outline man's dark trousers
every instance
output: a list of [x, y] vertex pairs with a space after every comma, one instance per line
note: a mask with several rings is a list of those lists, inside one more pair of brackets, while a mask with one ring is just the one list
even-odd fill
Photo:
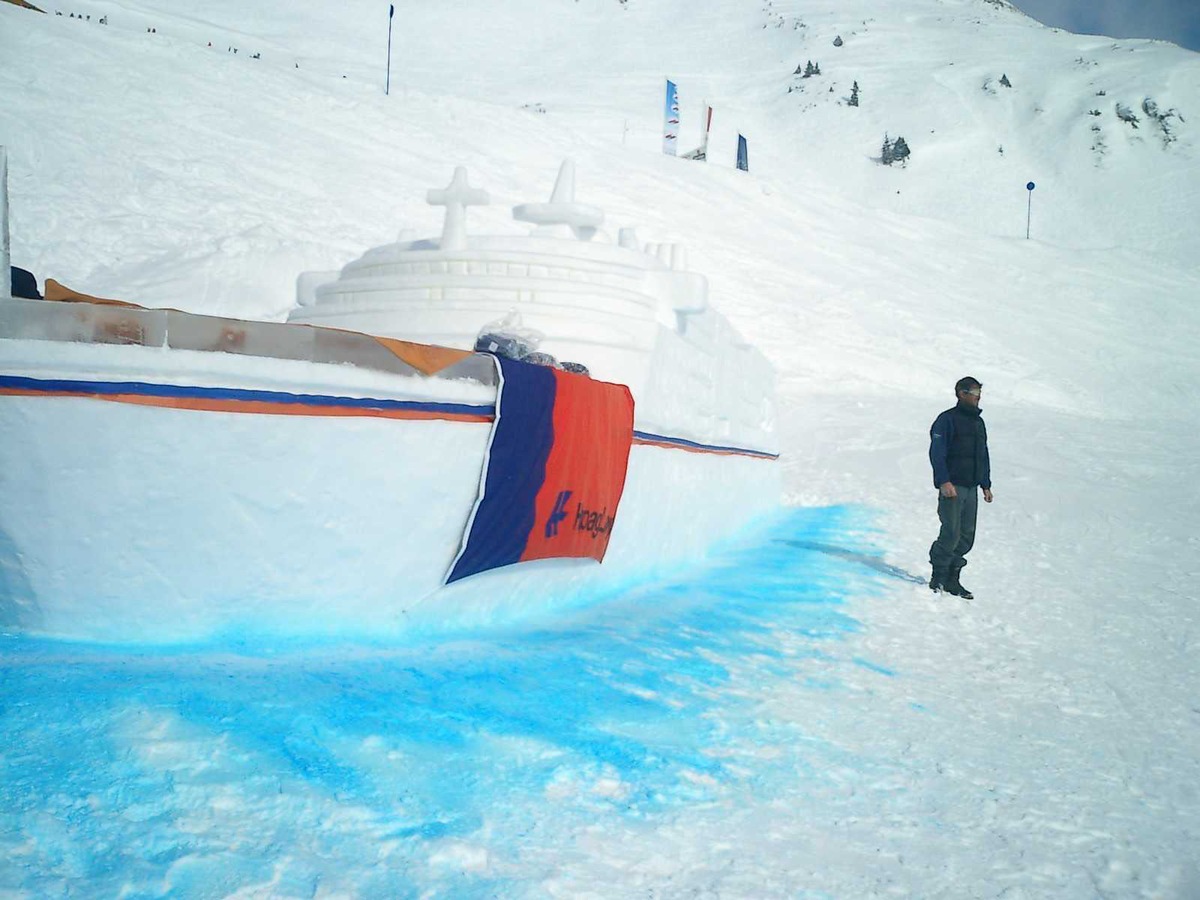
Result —
[[938, 513], [941, 524], [939, 535], [930, 548], [930, 563], [936, 572], [957, 571], [966, 565], [965, 555], [970, 551], [974, 543], [978, 505], [978, 489], [973, 486], [954, 485], [958, 496], [949, 498], [938, 494]]

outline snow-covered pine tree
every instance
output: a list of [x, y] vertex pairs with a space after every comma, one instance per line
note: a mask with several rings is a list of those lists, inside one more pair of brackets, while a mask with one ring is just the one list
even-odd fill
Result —
[[909, 157], [911, 152], [905, 140], [902, 136], [898, 136], [892, 146], [892, 155], [894, 161], [903, 162]]
[[859, 87], [857, 81], [855, 80], [852, 86], [852, 90], [848, 101], [848, 105], [855, 107], [859, 106]]

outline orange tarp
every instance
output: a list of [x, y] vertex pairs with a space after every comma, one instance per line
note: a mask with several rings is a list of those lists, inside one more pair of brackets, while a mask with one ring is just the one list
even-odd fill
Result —
[[51, 278], [46, 278], [44, 284], [44, 296], [46, 300], [72, 302], [81, 302], [141, 309], [145, 308], [129, 302], [100, 298], [80, 293], [71, 289]]
[[431, 375], [459, 362], [472, 354], [472, 351], [461, 350], [431, 345], [426, 345], [390, 338], [374, 336], [374, 339], [400, 359], [426, 375]]

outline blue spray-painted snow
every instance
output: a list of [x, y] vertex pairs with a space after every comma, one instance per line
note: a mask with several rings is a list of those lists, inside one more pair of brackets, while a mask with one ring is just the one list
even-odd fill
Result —
[[[804, 777], [792, 763], [730, 764], [738, 745], [771, 746], [804, 739], [793, 723], [762, 722], [752, 707], [777, 684], [792, 680], [838, 704], [840, 672], [895, 674], [869, 660], [835, 651], [840, 637], [861, 627], [842, 609], [845, 598], [876, 590], [887, 572], [870, 552], [861, 511], [834, 508], [792, 510], [678, 577], [492, 633], [460, 634], [451, 642], [386, 647], [338, 646], [275, 649], [216, 646], [183, 650], [112, 648], [7, 637], [0, 644], [0, 889], [59, 896], [70, 887], [88, 894], [216, 896], [251, 887], [284, 897], [343, 891], [364, 896], [412, 896], [430, 888], [462, 896], [519, 893], [530, 869], [517, 865], [529, 847], [553, 844], [578, 822], [656, 816], [706, 801], [720, 785], [741, 779], [768, 793], [774, 779]], [[815, 678], [801, 663], [826, 661]]]

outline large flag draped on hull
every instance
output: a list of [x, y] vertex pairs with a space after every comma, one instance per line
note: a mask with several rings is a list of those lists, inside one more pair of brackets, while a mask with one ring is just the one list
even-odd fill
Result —
[[493, 429], [479, 496], [464, 535], [464, 542], [447, 578], [447, 583], [495, 568], [529, 560], [564, 557], [603, 560], [623, 491], [633, 433], [633, 400], [628, 388], [541, 366], [496, 357], [501, 376]]
[[666, 87], [664, 120], [663, 153], [672, 157], [676, 155], [677, 142], [680, 122], [678, 96], [676, 86], [673, 81], [667, 80]]

